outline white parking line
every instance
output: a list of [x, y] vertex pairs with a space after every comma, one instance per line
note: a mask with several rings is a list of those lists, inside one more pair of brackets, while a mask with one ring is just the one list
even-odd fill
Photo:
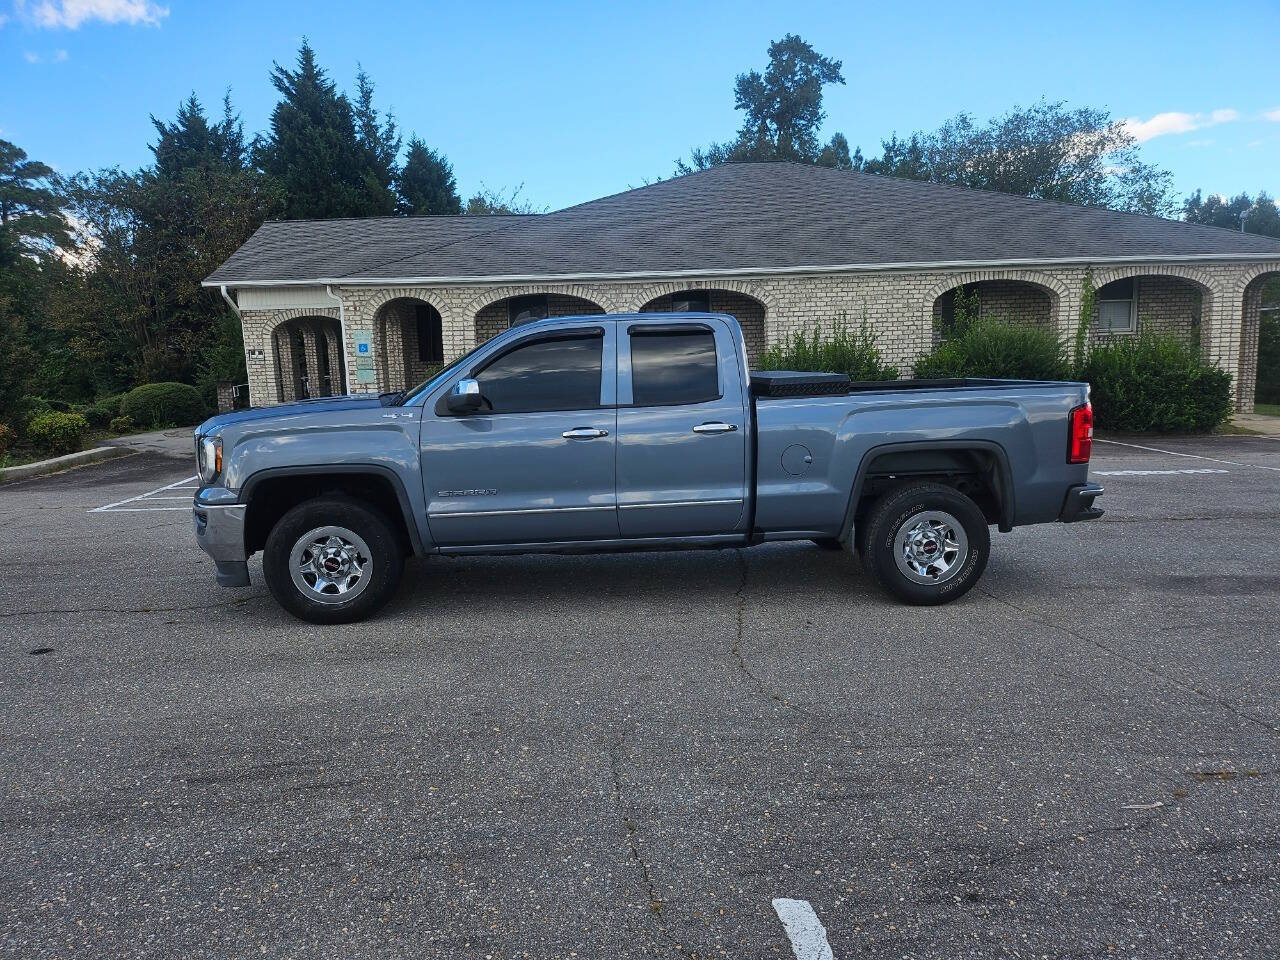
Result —
[[1203, 460], [1218, 463], [1280, 472], [1280, 467], [1252, 464], [1236, 461], [1185, 453], [1136, 444], [1098, 438], [1094, 438], [1094, 442], [1103, 443], [1160, 453], [1165, 455]]
[[[160, 496], [168, 491], [180, 489], [196, 489], [196, 487], [184, 486], [197, 479], [197, 475], [178, 480], [166, 485], [133, 497], [89, 510], [90, 513], [123, 512], [187, 511], [191, 509], [190, 505], [191, 497]], [[171, 501], [180, 500], [189, 502], [187, 506], [127, 506], [148, 501]]]
[[1178, 475], [1223, 474], [1229, 474], [1228, 470], [1216, 468], [1185, 468], [1183, 469], [1158, 469], [1148, 470], [1134, 469], [1112, 470], [1099, 470], [1091, 471], [1091, 475], [1104, 476], [1155, 476]]
[[808, 900], [777, 898], [772, 900], [773, 907], [783, 925], [797, 960], [834, 960], [833, 953], [827, 938], [825, 929]]

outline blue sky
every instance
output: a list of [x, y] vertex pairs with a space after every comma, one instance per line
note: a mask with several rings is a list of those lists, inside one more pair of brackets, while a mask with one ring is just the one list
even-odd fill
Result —
[[523, 197], [554, 209], [670, 175], [674, 161], [693, 145], [729, 137], [738, 126], [731, 93], [735, 73], [765, 66], [767, 44], [790, 30], [843, 63], [847, 86], [828, 90], [826, 132], [839, 130], [870, 154], [889, 133], [932, 128], [962, 109], [983, 118], [1042, 97], [1107, 108], [1116, 118], [1133, 118], [1146, 158], [1173, 171], [1179, 192], [1280, 191], [1280, 5], [1273, 0], [1252, 2], [1018, 3], [748, 3], [390, 3], [152, 0], [0, 0], [0, 135], [64, 172], [114, 165], [133, 167], [149, 161], [150, 114], [168, 118], [191, 90], [215, 109], [228, 85], [249, 131], [263, 129], [277, 95], [267, 79], [272, 60], [291, 64], [304, 33], [339, 84], [352, 89], [358, 60], [374, 77], [379, 105], [393, 109], [406, 134], [414, 131], [451, 158], [462, 192], [524, 185]]

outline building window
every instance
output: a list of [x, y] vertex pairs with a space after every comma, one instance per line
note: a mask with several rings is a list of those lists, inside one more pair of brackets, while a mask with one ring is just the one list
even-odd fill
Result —
[[526, 323], [546, 318], [548, 314], [547, 296], [543, 294], [511, 298], [509, 302], [509, 326], [513, 327]]
[[671, 295], [671, 312], [710, 312], [710, 292], [705, 290], [692, 290]]
[[415, 316], [418, 347], [418, 358], [420, 362], [429, 365], [440, 364], [444, 362], [442, 320], [437, 310], [429, 304], [415, 304]]
[[1099, 330], [1104, 333], [1132, 333], [1136, 332], [1137, 309], [1136, 282], [1134, 278], [1127, 278], [1106, 284], [1097, 291], [1099, 310]]

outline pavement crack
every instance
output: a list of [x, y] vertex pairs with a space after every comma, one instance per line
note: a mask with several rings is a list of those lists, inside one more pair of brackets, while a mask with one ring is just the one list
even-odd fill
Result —
[[9, 619], [26, 616], [103, 613], [126, 614], [161, 613], [207, 610], [221, 608], [237, 608], [253, 600], [262, 599], [266, 594], [258, 594], [249, 597], [239, 598], [229, 601], [223, 601], [193, 605], [165, 606], [105, 607], [50, 608], [23, 610], [0, 613], [0, 620]]
[[815, 716], [811, 711], [794, 703], [785, 697], [771, 690], [765, 681], [750, 668], [745, 659], [742, 649], [745, 627], [746, 591], [749, 569], [745, 551], [740, 548], [734, 548], [740, 567], [740, 581], [735, 591], [736, 621], [736, 635], [731, 647], [731, 652], [737, 663], [738, 668], [756, 687], [760, 695], [778, 704], [784, 708], [811, 719]]
[[[650, 915], [654, 920], [658, 937], [672, 950], [682, 956], [687, 955], [683, 946], [667, 931], [663, 917], [666, 904], [660, 897], [649, 864], [641, 852], [639, 827], [627, 807], [622, 769], [622, 760], [627, 738], [631, 732], [628, 727], [612, 741], [609, 748], [609, 757], [615, 807], [619, 818], [624, 827], [629, 859], [638, 873], [642, 895], [646, 897]], [[655, 949], [661, 946], [650, 939]]]
[[1099, 650], [1206, 702], [1219, 707], [1241, 720], [1261, 727], [1273, 733], [1280, 733], [1280, 729], [1266, 719], [1250, 715], [1223, 698], [1215, 696], [1199, 688], [1132, 657], [1102, 642], [1044, 618], [1036, 618], [1032, 611], [979, 586], [978, 592], [1016, 611], [1022, 616], [1035, 618], [1035, 622], [1092, 646]]

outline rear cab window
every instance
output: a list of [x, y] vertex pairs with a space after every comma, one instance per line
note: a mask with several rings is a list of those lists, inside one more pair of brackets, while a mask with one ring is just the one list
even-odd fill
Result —
[[657, 406], [695, 404], [718, 400], [722, 396], [714, 332], [702, 323], [681, 325], [634, 325], [628, 330], [631, 367], [632, 405], [637, 406]]

